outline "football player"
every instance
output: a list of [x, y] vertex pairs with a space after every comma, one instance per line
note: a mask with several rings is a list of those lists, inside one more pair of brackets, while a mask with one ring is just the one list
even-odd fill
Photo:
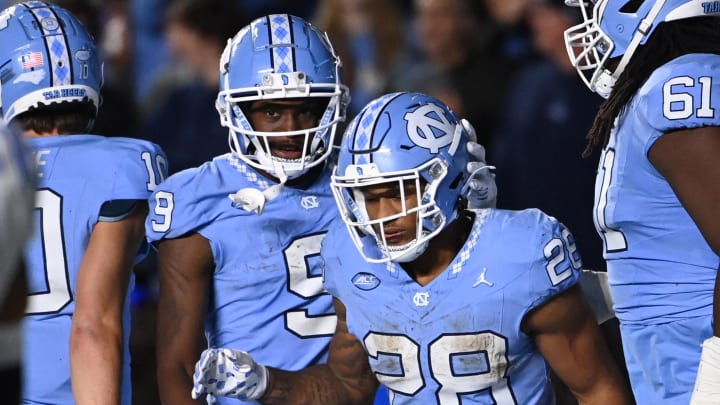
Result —
[[93, 40], [78, 20], [62, 7], [39, 1], [30, 1], [11, 6], [0, 13], [1, 103], [3, 120], [21, 132], [34, 150], [38, 181], [35, 203], [35, 229], [26, 251], [29, 296], [24, 320], [23, 403], [80, 404], [94, 402], [130, 404], [129, 313], [128, 293], [133, 287], [132, 266], [141, 257], [148, 195], [165, 176], [167, 164], [164, 154], [157, 145], [129, 138], [108, 138], [88, 134], [98, 111], [102, 81], [102, 66]]
[[296, 374], [265, 366], [245, 352], [227, 349], [205, 350], [196, 367], [194, 395], [207, 393], [274, 404], [366, 404], [378, 383], [388, 386], [391, 404], [455, 404], [464, 403], [541, 404], [554, 403], [548, 365], [563, 379], [581, 403], [628, 404], [632, 402], [577, 283], [581, 273], [581, 262], [571, 233], [561, 223], [537, 210], [511, 211], [491, 209], [466, 210], [463, 189], [469, 177], [464, 168], [471, 157], [463, 146], [469, 137], [460, 120], [440, 100], [418, 93], [390, 93], [369, 103], [349, 125], [342, 142], [337, 168], [332, 175], [332, 191], [341, 213], [322, 244], [325, 286], [333, 296], [338, 319], [326, 366], [317, 366]]
[[321, 241], [332, 218], [337, 215], [329, 188], [328, 158], [331, 153], [337, 124], [344, 119], [349, 90], [341, 82], [341, 64], [324, 33], [296, 16], [281, 14], [259, 17], [229, 40], [220, 62], [220, 92], [216, 102], [222, 124], [229, 128], [231, 153], [221, 155], [200, 166], [174, 174], [155, 191], [150, 200], [152, 209], [146, 223], [148, 239], [158, 246], [159, 290], [157, 349], [160, 396], [165, 404], [195, 403], [190, 396], [193, 367], [204, 347], [239, 347], [252, 349], [262, 361], [280, 368], [299, 369], [325, 360], [335, 321], [330, 297], [323, 291], [321, 273], [317, 263]]
[[[716, 403], [720, 397], [720, 291], [716, 281], [720, 259], [720, 217], [716, 214], [720, 197], [720, 127], [720, 8], [717, 3], [697, 0], [600, 0], [596, 2], [574, 0], [567, 3], [579, 7], [585, 22], [566, 30], [565, 37], [570, 58], [588, 87], [607, 99], [601, 106], [589, 135], [589, 148], [598, 145], [603, 147], [596, 178], [594, 215], [596, 228], [603, 240], [610, 287], [621, 329], [625, 358], [636, 401], [641, 404], [682, 404], [690, 401], [702, 352], [702, 364], [697, 389], [700, 403]], [[713, 294], [716, 308], [713, 330]], [[653, 351], [647, 351], [647, 342], [653, 342]]]
[[32, 230], [32, 215], [35, 186], [35, 176], [30, 153], [15, 132], [9, 130], [4, 124], [0, 124], [0, 258], [0, 334], [0, 378], [9, 389], [3, 393], [3, 398], [10, 403], [20, 403], [21, 373], [21, 350], [20, 327], [25, 307], [27, 290], [24, 263], [22, 252]]

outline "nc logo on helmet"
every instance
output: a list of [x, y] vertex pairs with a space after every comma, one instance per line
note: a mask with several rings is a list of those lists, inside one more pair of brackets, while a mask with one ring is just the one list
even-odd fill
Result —
[[445, 110], [439, 106], [434, 104], [426, 104], [412, 112], [406, 113], [404, 117], [407, 122], [407, 133], [411, 140], [418, 146], [430, 150], [431, 153], [438, 153], [440, 149], [449, 145], [453, 142], [455, 130], [455, 125], [451, 124], [445, 115]]

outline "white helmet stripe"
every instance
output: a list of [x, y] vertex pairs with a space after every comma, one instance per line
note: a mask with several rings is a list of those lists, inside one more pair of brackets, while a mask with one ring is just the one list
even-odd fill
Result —
[[272, 52], [272, 62], [276, 73], [287, 73], [296, 71], [294, 50], [293, 43], [293, 33], [288, 14], [276, 14], [268, 16], [269, 21], [270, 37], [270, 41]]
[[372, 162], [371, 148], [373, 144], [372, 137], [375, 131], [374, 128], [377, 122], [377, 118], [382, 112], [388, 103], [403, 93], [392, 93], [371, 101], [362, 111], [356, 123], [356, 130], [354, 134], [353, 145], [354, 151], [367, 151], [367, 153], [358, 153], [353, 155], [354, 164], [359, 165], [370, 163]]
[[59, 86], [72, 84], [73, 71], [68, 52], [68, 46], [66, 37], [58, 18], [52, 10], [45, 3], [37, 2], [40, 4], [45, 5], [45, 7], [34, 8], [30, 9], [37, 20], [42, 31], [48, 55], [50, 59], [50, 69], [52, 76], [52, 86]]

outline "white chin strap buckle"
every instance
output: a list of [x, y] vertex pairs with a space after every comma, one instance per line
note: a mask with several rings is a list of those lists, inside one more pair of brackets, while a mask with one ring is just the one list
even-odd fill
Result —
[[255, 212], [259, 215], [262, 211], [267, 200], [262, 191], [254, 188], [244, 188], [233, 194], [229, 194], [228, 196], [233, 202], [234, 206], [249, 212]]
[[278, 197], [282, 191], [288, 178], [283, 172], [280, 178], [280, 183], [274, 185], [261, 192], [259, 189], [250, 187], [242, 189], [233, 194], [229, 194], [228, 196], [233, 202], [233, 206], [249, 212], [256, 212], [259, 216], [262, 212], [266, 203]]
[[594, 84], [594, 89], [596, 93], [605, 99], [609, 97], [613, 89], [616, 80], [610, 72], [606, 70], [600, 74]]

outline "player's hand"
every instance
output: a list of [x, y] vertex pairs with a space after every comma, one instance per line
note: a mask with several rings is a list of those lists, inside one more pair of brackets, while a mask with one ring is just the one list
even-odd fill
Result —
[[231, 349], [211, 348], [204, 351], [196, 364], [193, 379], [193, 389], [191, 394], [193, 399], [197, 399], [206, 394], [208, 403], [215, 403], [214, 396], [225, 396], [245, 401], [259, 399], [266, 392], [269, 374], [266, 367], [255, 362], [248, 353]]
[[488, 166], [485, 160], [485, 149], [481, 144], [477, 143], [477, 138], [475, 129], [466, 119], [462, 119], [461, 122], [470, 139], [466, 146], [471, 160], [467, 165], [466, 169], [470, 175], [462, 191], [468, 201], [468, 208], [472, 209], [485, 208], [495, 208], [497, 199], [497, 189], [493, 172], [494, 166]]

